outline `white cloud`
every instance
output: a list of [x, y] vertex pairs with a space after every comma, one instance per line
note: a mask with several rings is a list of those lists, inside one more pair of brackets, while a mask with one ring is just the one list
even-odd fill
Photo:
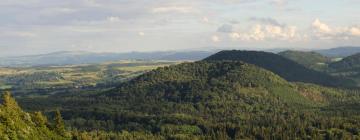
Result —
[[138, 32], [138, 35], [141, 36], [145, 36], [145, 33], [143, 32]]
[[263, 28], [262, 26], [258, 24], [259, 25], [255, 25], [252, 30], [249, 36], [252, 38], [250, 39], [257, 40], [264, 40], [265, 38], [265, 31], [264, 33]]
[[297, 31], [297, 27], [293, 26], [283, 26], [269, 25], [256, 24], [248, 31], [246, 31], [240, 34], [239, 32], [233, 32], [229, 34], [229, 37], [234, 40], [253, 41], [273, 40], [284, 40], [291, 41], [298, 40], [300, 37], [299, 33]]
[[203, 17], [202, 20], [203, 22], [208, 23], [209, 21], [210, 20], [206, 17]]
[[292, 39], [296, 36], [297, 31], [297, 27], [293, 26], [284, 27], [271, 25], [267, 25], [264, 27], [264, 31], [265, 30], [269, 37], [274, 38], [278, 38], [283, 40], [287, 40]]
[[352, 37], [356, 37], [360, 36], [360, 28], [355, 26], [351, 27], [331, 27], [325, 23], [322, 22], [318, 19], [314, 19], [316, 20], [312, 23], [312, 27], [313, 31], [315, 37], [319, 39], [342, 39], [347, 40]]
[[15, 35], [22, 37], [36, 37], [37, 35], [35, 33], [27, 32], [16, 32]]
[[1, 36], [10, 37], [15, 37], [28, 38], [37, 37], [38, 35], [34, 33], [30, 32], [22, 31], [13, 31], [9, 32], [4, 32], [4, 34], [0, 35], [1, 38]]
[[332, 32], [332, 30], [327, 24], [323, 23], [318, 19], [316, 19], [312, 24], [313, 29], [317, 32], [320, 33], [324, 34], [328, 34]]
[[[224, 29], [230, 29], [232, 30], [225, 30], [229, 32], [229, 37], [233, 40], [253, 41], [274, 40], [280, 40], [293, 41], [301, 39], [296, 26], [289, 26], [285, 24], [282, 24], [276, 20], [272, 18], [259, 18], [253, 17], [248, 20], [255, 22], [257, 22], [248, 29], [243, 31], [238, 30], [240, 29], [238, 28], [233, 27]], [[221, 29], [223, 28], [220, 28], [217, 30]]]
[[152, 12], [155, 13], [168, 13], [172, 12], [181, 13], [189, 13], [193, 11], [193, 7], [187, 6], [167, 6], [163, 7], [157, 7], [152, 9]]
[[219, 37], [220, 36], [215, 35], [214, 34], [211, 38], [212, 41], [216, 43], [221, 41]]
[[348, 30], [350, 31], [351, 35], [356, 36], [360, 36], [360, 28], [358, 27], [352, 27]]
[[229, 37], [234, 40], [235, 40], [240, 38], [241, 36], [239, 33], [235, 32], [231, 33], [230, 32]]
[[72, 13], [78, 11], [75, 9], [63, 7], [57, 7], [59, 8], [55, 8], [51, 9], [52, 11], [62, 13]]
[[287, 4], [287, 0], [272, 0], [272, 2], [271, 3], [282, 6], [283, 5]]
[[107, 21], [112, 22], [119, 22], [120, 20], [120, 18], [119, 17], [111, 16], [109, 17], [107, 17]]

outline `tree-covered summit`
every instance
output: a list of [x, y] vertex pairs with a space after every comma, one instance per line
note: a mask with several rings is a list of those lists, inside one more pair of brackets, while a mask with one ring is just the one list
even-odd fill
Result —
[[331, 62], [331, 58], [329, 57], [324, 56], [321, 54], [316, 52], [298, 51], [289, 50], [278, 53], [278, 54], [282, 56], [298, 63], [305, 66], [305, 67], [316, 70], [321, 71], [325, 70], [327, 66], [327, 64]]
[[348, 85], [352, 82], [342, 79], [333, 77], [327, 74], [309, 69], [304, 66], [297, 63], [293, 61], [279, 55], [267, 52], [255, 51], [248, 51], [232, 50], [230, 51], [221, 51], [203, 60], [206, 61], [213, 61], [226, 60], [241, 61], [259, 66], [273, 72], [278, 75], [289, 81], [298, 82], [313, 83], [328, 86], [339, 86]]
[[211, 93], [220, 95], [223, 94], [229, 94], [226, 92], [232, 92], [237, 89], [242, 88], [259, 88], [266, 90], [270, 90], [278, 88], [288, 88], [292, 86], [287, 81], [275, 74], [269, 71], [256, 66], [239, 61], [220, 61], [212, 62], [200, 61], [198, 62], [181, 64], [157, 69], [144, 74], [128, 82], [123, 83], [109, 94], [111, 96], [122, 96], [125, 98], [131, 98], [135, 99], [144, 98], [162, 99], [174, 101], [186, 101], [188, 102], [199, 101], [207, 98], [207, 93]]

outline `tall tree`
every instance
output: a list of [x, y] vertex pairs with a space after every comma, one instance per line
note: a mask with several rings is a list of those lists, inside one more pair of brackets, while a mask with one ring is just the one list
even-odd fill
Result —
[[59, 110], [56, 110], [55, 115], [55, 119], [54, 117], [55, 124], [54, 128], [55, 132], [57, 132], [59, 135], [66, 136], [66, 132], [63, 119]]

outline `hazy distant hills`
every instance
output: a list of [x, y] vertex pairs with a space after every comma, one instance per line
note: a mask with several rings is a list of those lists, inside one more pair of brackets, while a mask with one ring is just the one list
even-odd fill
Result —
[[353, 46], [348, 46], [350, 47], [340, 47], [328, 49], [320, 50], [315, 50], [315, 52], [316, 52], [329, 57], [344, 57], [352, 55], [360, 52], [360, 48], [358, 45], [357, 47]]
[[[22, 56], [10, 57], [0, 57], [0, 66], [4, 67], [5, 66], [15, 67], [28, 66], [66, 65], [77, 64], [101, 63], [101, 62], [121, 60], [137, 59], [142, 60], [171, 60], [175, 61], [180, 60], [185, 60], [194, 61], [203, 59], [218, 51], [214, 50], [210, 50], [208, 51], [169, 51], [147, 52], [139, 52], [117, 53], [99, 53], [80, 51], [64, 51], [45, 54], [35, 55]], [[313, 51], [325, 56], [332, 57], [345, 57], [360, 52], [360, 47], [341, 47], [337, 48], [323, 50], [319, 50]], [[279, 49], [277, 50], [267, 50], [267, 52], [279, 52], [284, 49]]]
[[0, 66], [33, 66], [56, 65], [63, 65], [80, 64], [99, 63], [108, 61], [125, 60], [133, 59], [144, 60], [187, 60], [191, 61], [200, 60], [210, 55], [215, 52], [205, 51], [199, 51], [177, 52], [140, 52], [118, 53], [98, 53], [78, 51], [65, 51], [61, 52], [56, 52], [47, 54], [35, 55], [24, 56], [14, 57], [6, 57], [0, 58]]

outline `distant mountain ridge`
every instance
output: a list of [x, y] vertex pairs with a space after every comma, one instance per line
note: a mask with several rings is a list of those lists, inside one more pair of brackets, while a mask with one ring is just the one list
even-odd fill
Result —
[[313, 51], [329, 57], [346, 57], [352, 55], [353, 55], [360, 52], [360, 46], [345, 46], [343, 47], [339, 47], [328, 49], [319, 50], [315, 50]]
[[[6, 57], [0, 57], [0, 67], [13, 67], [36, 66], [63, 65], [84, 64], [99, 63], [108, 61], [127, 60], [133, 59], [148, 60], [170, 60], [174, 61], [181, 60], [185, 60], [194, 61], [201, 60], [220, 50], [206, 48], [207, 51], [196, 50], [182, 51], [168, 51], [146, 52], [138, 52], [116, 53], [109, 52], [107, 53], [100, 53], [81, 51], [62, 51], [45, 54], [33, 55], [20, 56]], [[340, 47], [336, 48], [320, 50], [315, 50], [313, 51], [325, 56], [330, 57], [344, 57], [352, 55], [356, 53], [360, 52], [360, 47]], [[285, 49], [272, 49], [270, 50], [264, 50], [267, 52], [271, 52], [276, 53], [287, 50]]]
[[99, 63], [108, 61], [125, 60], [135, 59], [146, 60], [169, 60], [173, 61], [182, 60], [186, 60], [193, 61], [200, 60], [210, 55], [215, 52], [209, 51], [187, 51], [179, 52], [175, 51], [155, 52], [140, 52], [118, 53], [99, 53], [80, 51], [60, 51], [62, 52], [57, 52], [46, 54], [34, 55], [11, 57], [6, 57], [0, 58], [0, 66], [7, 67], [12, 67], [33, 66], [56, 65], [63, 65], [82, 64]]
[[254, 64], [255, 65], [266, 69], [280, 76], [289, 81], [297, 82], [301, 82], [312, 83], [328, 86], [336, 86], [349, 85], [349, 81], [334, 77], [331, 76], [325, 73], [320, 72], [306, 68], [306, 67], [291, 60], [276, 54], [267, 52], [255, 51], [248, 51], [232, 50], [230, 51], [222, 51], [215, 54], [203, 60], [206, 61], [222, 61], [227, 60], [238, 61], [242, 61], [246, 63]]

